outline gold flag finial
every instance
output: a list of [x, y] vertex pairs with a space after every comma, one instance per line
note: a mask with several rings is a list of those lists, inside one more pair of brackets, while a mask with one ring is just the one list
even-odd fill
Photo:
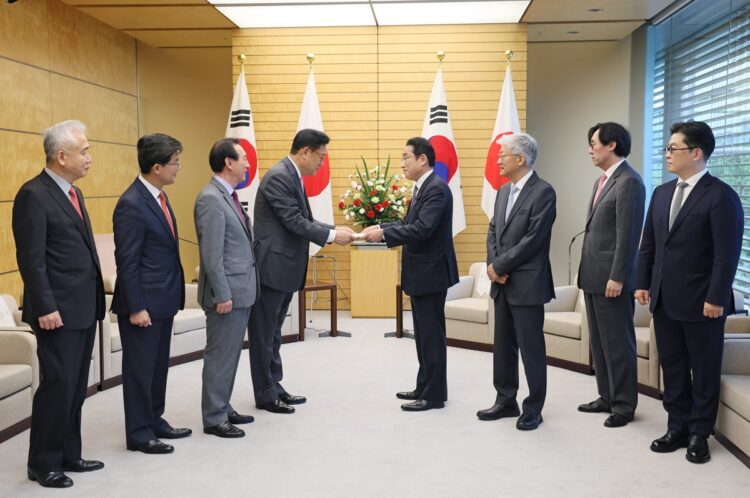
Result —
[[306, 57], [310, 65], [312, 65], [316, 57], [314, 53], [308, 53]]
[[506, 57], [507, 63], [506, 61], [506, 66], [509, 66], [513, 57], [514, 53], [512, 50], [509, 49], [504, 52]]
[[445, 57], [445, 52], [441, 50], [436, 53], [437, 58], [439, 62], [439, 66], [442, 66], [443, 60]]
[[246, 59], [246, 55], [243, 53], [242, 53], [237, 57], [239, 62], [243, 67]]

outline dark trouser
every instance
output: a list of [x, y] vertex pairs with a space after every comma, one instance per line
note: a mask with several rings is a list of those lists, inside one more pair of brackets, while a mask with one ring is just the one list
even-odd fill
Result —
[[611, 411], [629, 420], [633, 419], [638, 400], [637, 385], [637, 353], [633, 318], [634, 312], [634, 299], [630, 292], [623, 292], [619, 297], [607, 298], [602, 294], [584, 293], [590, 337], [590, 341], [599, 396]]
[[657, 305], [653, 316], [659, 359], [663, 371], [664, 385], [663, 405], [668, 414], [668, 430], [686, 432], [707, 437], [712, 433], [718, 412], [722, 358], [723, 354], [725, 317], [698, 322], [687, 322], [674, 320], [669, 317], [661, 305]]
[[281, 335], [281, 329], [293, 294], [277, 290], [261, 285], [260, 299], [253, 306], [249, 322], [248, 335], [251, 373], [256, 404], [266, 404], [271, 403], [286, 393], [280, 382], [283, 377], [282, 361], [280, 357]]
[[439, 402], [447, 400], [447, 362], [445, 316], [444, 308], [447, 292], [443, 291], [438, 293], [416, 296], [411, 296], [411, 301], [416, 347], [419, 366], [416, 383], [416, 391], [421, 393], [420, 399]]
[[162, 417], [165, 410], [165, 402], [173, 319], [152, 320], [152, 325], [148, 327], [139, 327], [130, 323], [128, 315], [118, 315], [118, 322], [122, 346], [122, 373], [126, 434], [126, 444], [142, 445], [156, 438], [155, 431], [168, 429], [168, 425]]
[[508, 407], [517, 406], [516, 396], [519, 387], [518, 354], [520, 350], [530, 395], [523, 401], [523, 413], [541, 414], [546, 396], [547, 373], [546, 350], [543, 331], [544, 313], [544, 305], [519, 306], [509, 304], [502, 290], [494, 301], [494, 316], [495, 322], [493, 356], [493, 383], [497, 392], [496, 404]]
[[41, 382], [34, 396], [32, 410], [28, 466], [39, 473], [61, 470], [63, 462], [72, 462], [81, 458], [81, 411], [86, 395], [90, 365], [97, 324], [95, 321], [88, 329], [67, 331], [43, 330], [34, 327], [37, 343], [37, 352], [41, 373]]

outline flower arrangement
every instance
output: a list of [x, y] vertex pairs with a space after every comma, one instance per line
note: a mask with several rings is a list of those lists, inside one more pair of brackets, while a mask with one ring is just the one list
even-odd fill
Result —
[[410, 200], [406, 198], [407, 187], [403, 185], [405, 179], [397, 174], [389, 175], [390, 157], [384, 167], [378, 164], [373, 169], [368, 169], [366, 162], [362, 157], [363, 165], [362, 171], [355, 165], [356, 173], [348, 176], [351, 182], [349, 189], [341, 195], [338, 207], [347, 221], [354, 221], [354, 225], [368, 226], [383, 223], [397, 221], [403, 217]]

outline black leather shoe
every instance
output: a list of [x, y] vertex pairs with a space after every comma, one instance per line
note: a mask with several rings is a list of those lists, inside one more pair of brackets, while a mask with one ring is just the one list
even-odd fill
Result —
[[421, 397], [421, 393], [415, 390], [411, 391], [399, 392], [395, 395], [398, 399], [407, 400], [417, 400]]
[[228, 416], [228, 421], [232, 424], [248, 424], [254, 422], [254, 417], [251, 415], [244, 415], [240, 414], [236, 411], [232, 411]]
[[612, 411], [604, 404], [600, 397], [598, 399], [588, 403], [582, 404], [578, 406], [578, 411], [586, 413], [608, 413]]
[[273, 401], [275, 402], [264, 404], [259, 404], [255, 406], [260, 409], [266, 410], [273, 413], [287, 414], [291, 414], [295, 412], [295, 408], [288, 405], [279, 399]]
[[240, 438], [245, 436], [245, 432], [243, 430], [236, 427], [229, 421], [226, 421], [221, 424], [215, 426], [209, 427], [204, 427], [204, 433], [213, 435], [224, 438]]
[[516, 425], [517, 429], [527, 431], [534, 430], [543, 422], [543, 418], [541, 414], [535, 413], [523, 413], [518, 419]]
[[696, 434], [690, 434], [688, 441], [688, 445], [686, 454], [686, 458], [689, 462], [698, 464], [707, 463], [710, 459], [710, 455], [707, 442], [707, 437]]
[[307, 401], [306, 397], [302, 396], [297, 396], [286, 393], [278, 398], [287, 405], [294, 405], [303, 404]]
[[614, 428], [626, 426], [631, 420], [630, 420], [619, 414], [613, 413], [604, 421], [604, 426], [610, 428]]
[[155, 431], [156, 437], [162, 439], [178, 439], [187, 437], [192, 434], [192, 430], [189, 428], [174, 428], [168, 425], [168, 429], [164, 430]]
[[53, 471], [45, 473], [39, 473], [28, 467], [27, 472], [29, 480], [38, 482], [42, 487], [57, 488], [67, 488], [73, 486], [73, 480], [60, 471]]
[[676, 431], [668, 430], [666, 434], [652, 442], [650, 447], [651, 451], [659, 453], [670, 453], [675, 451], [680, 448], [686, 448], [688, 445], [688, 434]]
[[127, 449], [133, 451], [139, 451], [143, 453], [150, 454], [168, 454], [174, 452], [174, 447], [161, 441], [157, 439], [148, 441], [146, 444], [127, 444]]
[[69, 462], [63, 462], [62, 467], [62, 471], [73, 472], [87, 472], [99, 470], [105, 467], [104, 466], [103, 462], [94, 460], [88, 460], [80, 459], [75, 461]]
[[424, 411], [432, 409], [439, 409], [444, 407], [444, 402], [436, 401], [421, 400], [417, 400], [412, 402], [401, 405], [402, 410], [407, 411], [411, 411], [415, 412], [420, 411]]
[[499, 404], [495, 404], [491, 407], [483, 410], [479, 410], [476, 415], [481, 420], [487, 421], [496, 420], [507, 417], [518, 417], [520, 413], [518, 405], [508, 406], [504, 406]]

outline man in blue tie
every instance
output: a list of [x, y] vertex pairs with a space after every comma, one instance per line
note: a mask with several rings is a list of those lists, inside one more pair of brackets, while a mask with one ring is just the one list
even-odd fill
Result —
[[[493, 360], [493, 381], [497, 398], [492, 406], [477, 413], [479, 420], [496, 420], [502, 418], [519, 416], [515, 426], [520, 430], [535, 430], [543, 420], [541, 413], [546, 395], [546, 356], [543, 330], [544, 304], [555, 296], [549, 257], [551, 231], [556, 215], [556, 195], [554, 189], [537, 175], [533, 168], [537, 155], [537, 143], [530, 135], [519, 133], [504, 136], [500, 139], [501, 151], [498, 157], [499, 173], [511, 181], [501, 187], [496, 198], [494, 215], [490, 222], [487, 238], [487, 273], [492, 283], [490, 293], [494, 301], [495, 322]], [[523, 362], [530, 394], [523, 402], [523, 413], [520, 412], [516, 398], [519, 386], [518, 363], [519, 348]]]

